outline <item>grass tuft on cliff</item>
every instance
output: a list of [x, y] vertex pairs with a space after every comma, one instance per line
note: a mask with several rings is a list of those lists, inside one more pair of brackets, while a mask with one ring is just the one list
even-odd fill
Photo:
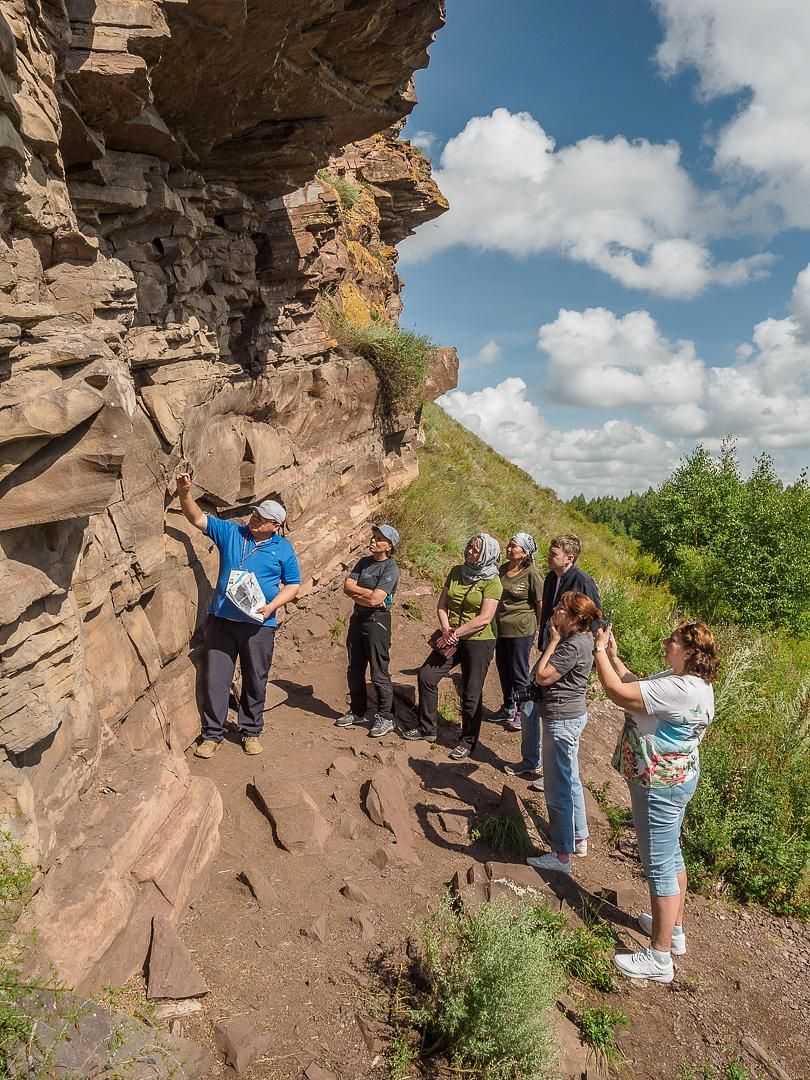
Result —
[[336, 193], [342, 209], [347, 211], [353, 208], [362, 196], [362, 190], [360, 186], [347, 178], [338, 176], [325, 169], [320, 169], [317, 174], [318, 179], [332, 186]]
[[381, 318], [373, 318], [363, 326], [339, 311], [330, 300], [321, 303], [320, 315], [341, 348], [350, 353], [367, 359], [373, 368], [379, 384], [384, 415], [392, 416], [403, 411], [416, 408], [421, 402], [430, 360], [437, 347], [425, 336], [405, 330]]
[[[733, 625], [715, 626], [723, 666], [716, 689], [717, 713], [701, 749], [701, 782], [687, 812], [683, 840], [692, 888], [761, 904], [778, 913], [810, 917], [810, 677], [810, 642], [779, 633], [763, 633]], [[460, 561], [468, 536], [483, 530], [497, 537], [503, 547], [516, 530], [528, 530], [539, 543], [538, 566], [544, 573], [547, 544], [555, 535], [572, 531], [584, 541], [580, 564], [597, 579], [606, 612], [612, 611], [622, 658], [640, 676], [664, 668], [662, 641], [678, 618], [676, 601], [666, 586], [657, 582], [657, 566], [634, 542], [588, 520], [445, 414], [439, 407], [428, 403], [424, 409], [425, 446], [420, 450], [420, 476], [388, 501], [387, 516], [400, 530], [399, 562], [434, 581], [438, 592], [450, 566]]]

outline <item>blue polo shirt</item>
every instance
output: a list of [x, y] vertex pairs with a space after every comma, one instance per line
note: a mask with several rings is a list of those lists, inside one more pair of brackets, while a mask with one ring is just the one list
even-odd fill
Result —
[[[257, 545], [247, 526], [223, 520], [208, 513], [205, 533], [217, 546], [220, 556], [220, 564], [216, 589], [208, 610], [209, 614], [228, 620], [243, 622], [258, 626], [258, 622], [246, 615], [229, 600], [226, 594], [227, 584], [232, 570], [249, 570], [255, 575], [268, 603], [276, 597], [283, 585], [301, 583], [299, 564], [294, 550], [289, 541], [278, 533]], [[276, 617], [274, 612], [265, 622], [265, 626], [276, 627]]]

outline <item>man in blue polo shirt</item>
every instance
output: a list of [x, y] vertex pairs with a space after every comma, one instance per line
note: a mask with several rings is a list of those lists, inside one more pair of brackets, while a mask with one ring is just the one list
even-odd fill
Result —
[[[195, 750], [196, 757], [211, 758], [224, 738], [229, 696], [237, 655], [240, 660], [242, 683], [238, 719], [244, 751], [249, 754], [262, 753], [261, 736], [267, 682], [273, 654], [277, 610], [297, 596], [301, 581], [299, 565], [293, 547], [280, 533], [287, 513], [277, 501], [267, 500], [253, 508], [247, 524], [241, 525], [204, 513], [191, 494], [191, 479], [188, 473], [180, 473], [176, 481], [181, 510], [188, 521], [212, 540], [219, 550], [220, 562], [217, 584], [208, 612], [209, 618], [205, 633], [206, 656], [205, 697], [201, 741]], [[244, 602], [234, 603], [240, 598], [235, 589], [240, 574], [253, 574], [266, 602], [248, 611]]]

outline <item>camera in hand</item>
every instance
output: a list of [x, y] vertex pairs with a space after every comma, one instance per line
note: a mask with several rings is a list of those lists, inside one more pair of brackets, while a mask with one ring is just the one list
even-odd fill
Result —
[[511, 697], [512, 702], [517, 705], [530, 701], [536, 702], [540, 700], [542, 695], [542, 687], [535, 682], [532, 678], [529, 683], [521, 690], [513, 690]]

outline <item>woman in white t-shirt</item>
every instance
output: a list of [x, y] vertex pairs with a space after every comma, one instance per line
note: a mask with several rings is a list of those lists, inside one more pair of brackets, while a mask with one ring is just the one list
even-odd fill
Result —
[[636, 953], [615, 955], [614, 964], [626, 977], [671, 982], [674, 976], [671, 954], [680, 955], [686, 951], [683, 916], [687, 879], [680, 843], [680, 834], [686, 807], [695, 791], [699, 775], [699, 745], [714, 714], [714, 684], [718, 668], [715, 640], [709, 628], [702, 622], [682, 623], [664, 642], [667, 670], [640, 680], [619, 660], [616, 642], [609, 626], [595, 634], [595, 667], [609, 700], [627, 710], [625, 723], [612, 763], [628, 783], [641, 860], [650, 890], [652, 913], [639, 915], [640, 928], [651, 937], [651, 947]]

